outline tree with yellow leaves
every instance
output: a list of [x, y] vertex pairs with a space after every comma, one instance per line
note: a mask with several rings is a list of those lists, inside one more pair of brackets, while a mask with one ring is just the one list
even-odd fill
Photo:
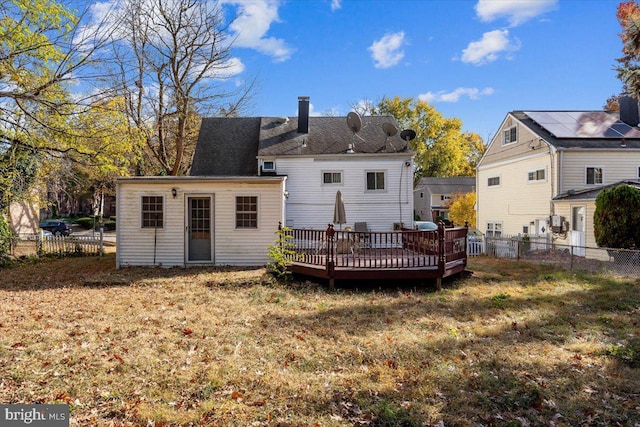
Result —
[[476, 212], [475, 208], [476, 200], [476, 192], [461, 193], [459, 192], [453, 196], [449, 203], [449, 219], [456, 225], [461, 226], [466, 223], [471, 227], [476, 227]]
[[412, 98], [401, 98], [396, 96], [392, 98], [383, 98], [371, 111], [375, 114], [388, 114], [393, 116], [403, 128], [413, 129], [416, 133], [416, 138], [410, 142], [410, 147], [416, 153], [415, 160], [416, 168], [414, 176], [414, 183], [423, 177], [437, 177], [474, 176], [477, 163], [484, 152], [485, 147], [481, 137], [474, 133], [462, 131], [462, 121], [457, 118], [446, 118], [426, 101]]

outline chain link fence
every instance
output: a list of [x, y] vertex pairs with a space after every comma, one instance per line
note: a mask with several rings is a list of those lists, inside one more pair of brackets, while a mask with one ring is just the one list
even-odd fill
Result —
[[636, 250], [578, 246], [554, 243], [549, 237], [512, 236], [504, 237], [485, 237], [485, 254], [493, 257], [520, 260], [536, 263], [552, 265], [570, 270], [603, 273], [609, 273], [624, 276], [640, 276], [640, 251]]

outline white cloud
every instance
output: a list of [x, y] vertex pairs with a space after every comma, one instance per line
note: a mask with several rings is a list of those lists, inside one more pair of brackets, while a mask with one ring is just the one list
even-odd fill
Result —
[[293, 51], [284, 40], [272, 37], [266, 37], [272, 23], [279, 22], [278, 10], [280, 3], [276, 0], [226, 0], [224, 3], [237, 6], [237, 16], [230, 25], [230, 30], [235, 34], [234, 46], [254, 49], [260, 52], [273, 57], [276, 62], [280, 62], [285, 61], [290, 58]]
[[483, 96], [493, 95], [495, 89], [488, 87], [482, 89], [474, 88], [466, 88], [460, 87], [451, 92], [440, 91], [436, 93], [430, 92], [418, 95], [419, 100], [430, 102], [458, 102], [462, 96], [467, 96], [469, 99], [476, 100]]
[[333, 11], [337, 10], [341, 8], [341, 1], [343, 0], [331, 0], [331, 10]]
[[[223, 63], [218, 64], [208, 69], [204, 75], [205, 78], [210, 78], [222, 80], [223, 79], [227, 79], [236, 76], [240, 74], [245, 70], [245, 66], [240, 59], [236, 57], [233, 57]], [[195, 66], [192, 72], [195, 74], [199, 73], [202, 70], [202, 66]]]
[[515, 51], [520, 48], [518, 40], [511, 41], [509, 38], [509, 30], [496, 30], [484, 33], [481, 39], [477, 41], [472, 41], [462, 52], [461, 60], [466, 63], [470, 63], [477, 66], [492, 62], [496, 60], [501, 52], [510, 51]]
[[402, 48], [406, 43], [404, 38], [405, 34], [403, 32], [385, 34], [380, 40], [374, 41], [372, 45], [368, 48], [375, 63], [375, 68], [389, 68], [398, 64], [404, 56], [404, 52]]
[[499, 18], [506, 18], [512, 27], [519, 25], [529, 20], [556, 8], [557, 0], [478, 0], [475, 7], [476, 13], [480, 20], [484, 22], [490, 22]]

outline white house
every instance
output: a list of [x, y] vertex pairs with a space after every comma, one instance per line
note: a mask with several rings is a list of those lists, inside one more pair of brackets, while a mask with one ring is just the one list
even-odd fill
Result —
[[[346, 117], [309, 117], [309, 98], [300, 97], [298, 117], [205, 118], [202, 123], [190, 177], [146, 177], [122, 178], [117, 181], [118, 265], [180, 265], [199, 264], [260, 265], [267, 261], [267, 247], [274, 242], [279, 223], [298, 228], [324, 229], [332, 222], [336, 193], [340, 189], [344, 200], [347, 222], [339, 227], [353, 226], [356, 222], [363, 223], [372, 231], [393, 229], [394, 225], [411, 224], [413, 219], [413, 153], [401, 137], [394, 119], [388, 116], [364, 117], [359, 129], [349, 127]], [[155, 222], [154, 215], [159, 215], [162, 223]]]
[[621, 114], [602, 111], [513, 111], [508, 113], [479, 163], [477, 169], [477, 227], [488, 235], [517, 234], [550, 234], [558, 241], [579, 246], [596, 247], [593, 231], [593, 215], [596, 195], [602, 187], [626, 180], [637, 180], [640, 176], [640, 134], [637, 101], [628, 99], [621, 100]]

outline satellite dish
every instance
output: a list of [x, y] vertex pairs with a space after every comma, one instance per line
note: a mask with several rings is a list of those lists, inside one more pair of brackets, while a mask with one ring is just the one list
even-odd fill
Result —
[[383, 130], [387, 137], [391, 137], [397, 134], [397, 128], [393, 124], [389, 122], [385, 122], [382, 126], [382, 130]]
[[355, 133], [359, 132], [361, 130], [362, 126], [362, 121], [359, 115], [355, 112], [349, 112], [347, 116], [347, 123], [349, 128]]
[[410, 129], [406, 129], [402, 131], [400, 135], [403, 140], [408, 141], [414, 140], [416, 136], [416, 132], [414, 130]]

